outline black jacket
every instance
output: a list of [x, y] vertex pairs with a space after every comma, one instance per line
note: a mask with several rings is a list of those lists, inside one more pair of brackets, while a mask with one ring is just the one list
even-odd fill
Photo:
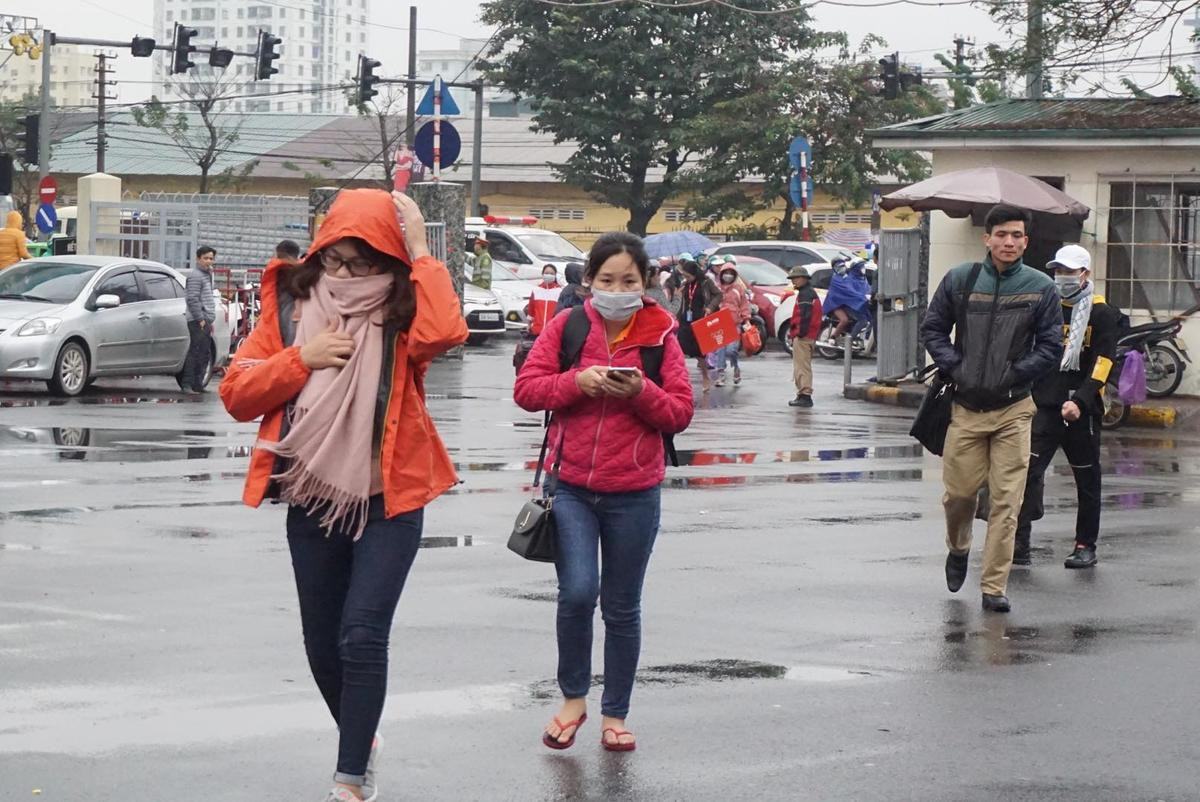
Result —
[[[1060, 364], [1062, 351], [1060, 299], [1053, 281], [1042, 272], [1018, 262], [1000, 274], [987, 255], [973, 287], [966, 287], [974, 262], [957, 266], [946, 275], [931, 299], [921, 330], [922, 342], [941, 371], [952, 378], [956, 386], [955, 401], [971, 410], [984, 411], [1004, 408], [1029, 396], [1034, 381]], [[956, 333], [953, 343], [950, 337], [952, 329]]]
[[[1103, 415], [1103, 402], [1100, 392], [1109, 378], [1115, 358], [1117, 343], [1125, 326], [1125, 315], [1105, 302], [1103, 296], [1095, 295], [1080, 357], [1080, 370], [1064, 372], [1056, 367], [1039, 378], [1033, 389], [1034, 400], [1040, 406], [1058, 408], [1069, 399], [1075, 400], [1086, 414]], [[1062, 339], [1065, 348], [1074, 306], [1064, 301], [1062, 305]]]

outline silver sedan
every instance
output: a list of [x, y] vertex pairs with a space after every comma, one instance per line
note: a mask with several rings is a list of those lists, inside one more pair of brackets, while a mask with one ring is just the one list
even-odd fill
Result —
[[[97, 377], [160, 374], [180, 377], [189, 344], [183, 277], [175, 270], [159, 262], [108, 256], [63, 256], [27, 260], [0, 272], [0, 378], [43, 380], [55, 394], [75, 396]], [[203, 380], [206, 385], [215, 369], [228, 361], [230, 333], [227, 307], [217, 300], [213, 348]]]

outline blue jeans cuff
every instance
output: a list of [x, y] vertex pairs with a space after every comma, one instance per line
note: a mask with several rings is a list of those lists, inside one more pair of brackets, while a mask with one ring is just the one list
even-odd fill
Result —
[[334, 782], [354, 786], [362, 786], [365, 782], [365, 774], [360, 775], [356, 775], [340, 772], [336, 772], [333, 778]]

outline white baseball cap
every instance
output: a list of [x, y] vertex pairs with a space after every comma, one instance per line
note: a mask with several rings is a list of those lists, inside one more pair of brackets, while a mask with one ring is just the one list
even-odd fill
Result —
[[1054, 259], [1046, 265], [1050, 269], [1064, 269], [1073, 271], [1090, 270], [1090, 255], [1086, 248], [1073, 244], [1061, 247], [1057, 252]]

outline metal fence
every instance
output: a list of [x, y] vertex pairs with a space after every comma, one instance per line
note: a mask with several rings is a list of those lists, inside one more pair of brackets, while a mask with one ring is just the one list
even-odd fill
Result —
[[897, 381], [919, 369], [923, 360], [918, 328], [924, 310], [921, 295], [921, 232], [916, 229], [881, 232], [877, 299], [879, 312], [877, 378], [882, 382]]
[[426, 233], [428, 245], [432, 256], [439, 261], [446, 263], [447, 257], [446, 225], [442, 222], [426, 222]]
[[104, 254], [158, 261], [181, 270], [190, 269], [197, 245], [198, 215], [196, 206], [182, 206], [175, 204], [139, 202], [106, 202], [94, 201], [89, 211], [91, 226], [87, 253]]
[[276, 245], [282, 240], [289, 239], [297, 242], [303, 252], [310, 242], [308, 197], [302, 196], [243, 195], [143, 192], [139, 201], [195, 209], [198, 222], [197, 245], [209, 245], [217, 250], [217, 264], [233, 270], [236, 275], [249, 268], [260, 268], [274, 257]]

